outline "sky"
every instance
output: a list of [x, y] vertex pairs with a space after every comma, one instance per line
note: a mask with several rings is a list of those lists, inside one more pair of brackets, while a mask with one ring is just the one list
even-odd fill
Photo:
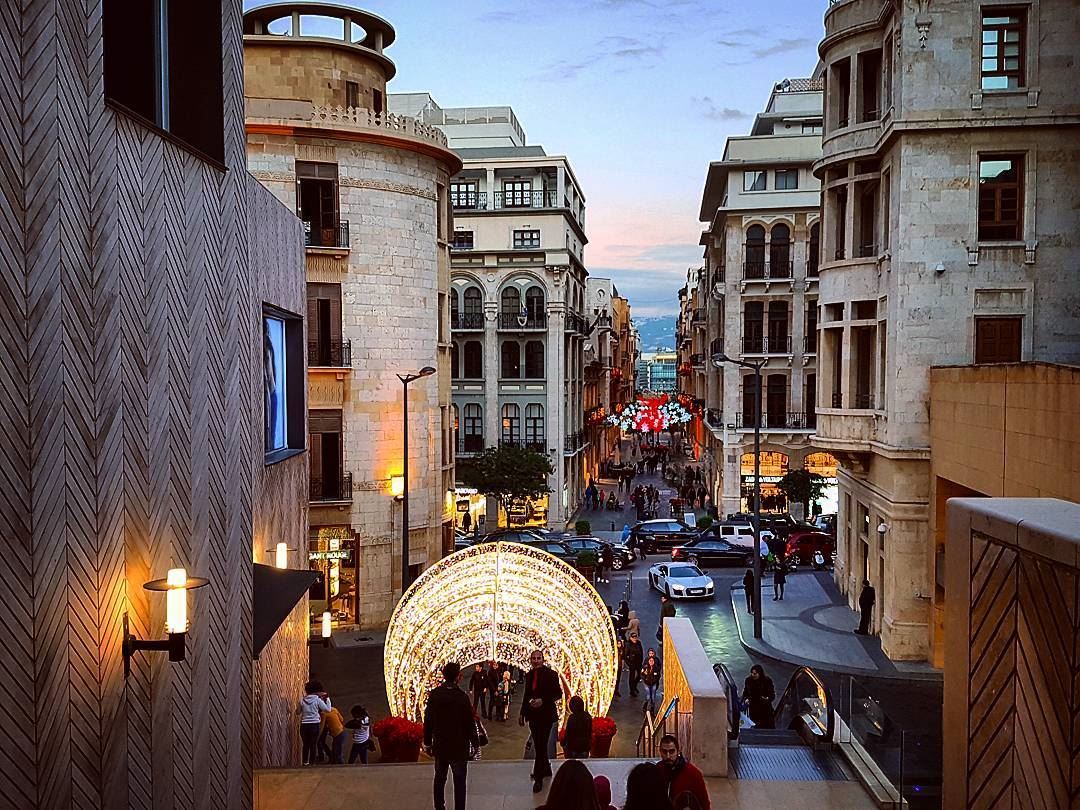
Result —
[[[687, 268], [703, 263], [698, 214], [708, 162], [721, 158], [726, 136], [748, 133], [754, 114], [763, 108], [773, 85], [782, 79], [809, 76], [815, 65], [827, 0], [462, 0], [337, 0], [383, 16], [396, 28], [397, 41], [385, 51], [398, 67], [388, 92], [430, 92], [441, 107], [511, 105], [524, 129], [529, 143], [568, 157], [586, 196], [586, 265], [591, 275], [612, 278], [637, 317], [677, 314], [677, 291], [685, 282]], [[245, 10], [266, 3], [245, 0]]]

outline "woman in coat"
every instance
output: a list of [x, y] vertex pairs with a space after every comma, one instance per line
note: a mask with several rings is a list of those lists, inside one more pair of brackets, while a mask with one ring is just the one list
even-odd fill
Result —
[[641, 669], [644, 659], [644, 651], [640, 639], [639, 632], [629, 632], [625, 648], [624, 659], [629, 681], [630, 697], [638, 697], [638, 685], [641, 675]]
[[773, 702], [776, 698], [774, 684], [760, 665], [755, 664], [751, 667], [750, 676], [744, 681], [743, 701], [751, 720], [756, 728], [770, 729], [774, 727], [774, 713]]

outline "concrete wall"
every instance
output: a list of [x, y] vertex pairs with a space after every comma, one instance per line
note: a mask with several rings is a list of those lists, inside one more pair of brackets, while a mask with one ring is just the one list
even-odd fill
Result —
[[711, 663], [690, 620], [683, 618], [669, 618], [664, 621], [663, 672], [664, 693], [661, 711], [665, 709], [673, 697], [679, 697], [678, 710], [680, 717], [679, 737], [686, 756], [708, 777], [726, 777], [728, 773], [728, 709], [727, 696], [713, 671]]

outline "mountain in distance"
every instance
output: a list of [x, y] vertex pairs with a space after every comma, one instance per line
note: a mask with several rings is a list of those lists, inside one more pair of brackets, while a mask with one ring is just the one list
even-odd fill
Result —
[[641, 317], [631, 316], [639, 334], [639, 349], [643, 352], [654, 352], [660, 350], [675, 350], [675, 329], [676, 321], [675, 316], [661, 316]]

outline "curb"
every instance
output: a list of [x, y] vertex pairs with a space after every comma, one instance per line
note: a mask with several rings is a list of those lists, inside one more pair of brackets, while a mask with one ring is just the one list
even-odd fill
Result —
[[931, 673], [920, 673], [890, 672], [808, 659], [781, 651], [763, 641], [753, 639], [747, 640], [735, 592], [740, 591], [740, 601], [745, 601], [742, 595], [743, 587], [741, 583], [732, 585], [730, 590], [731, 602], [741, 645], [749, 652], [758, 656], [782, 663], [810, 668], [816, 670], [858, 676], [892, 680], [919, 681], [943, 683], [943, 674]]

